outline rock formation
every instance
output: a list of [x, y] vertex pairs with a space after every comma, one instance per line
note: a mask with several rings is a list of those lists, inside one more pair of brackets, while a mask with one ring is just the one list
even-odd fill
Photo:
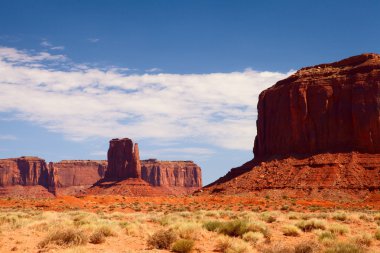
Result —
[[192, 161], [159, 161], [155, 159], [150, 159], [141, 161], [142, 167], [142, 179], [154, 186], [168, 186], [187, 187], [198, 188], [202, 187], [201, 168]]
[[24, 186], [42, 186], [49, 190], [50, 192], [54, 193], [55, 189], [50, 185], [54, 179], [53, 171], [49, 169], [46, 163], [43, 159], [36, 157], [19, 157], [21, 158], [0, 159], [0, 187], [7, 187], [19, 185]]
[[243, 166], [232, 170], [224, 177], [212, 184], [205, 189], [217, 192], [240, 192], [264, 189], [302, 189], [313, 188], [323, 189], [327, 188], [342, 189], [380, 189], [380, 55], [374, 54], [363, 54], [332, 63], [303, 68], [291, 76], [277, 83], [260, 94], [258, 105], [257, 134], [254, 144], [254, 159]]
[[114, 179], [137, 178], [141, 178], [141, 167], [139, 155], [138, 144], [133, 144], [133, 140], [126, 138], [122, 139], [111, 139], [107, 156], [108, 158], [108, 168], [104, 178], [109, 179]]
[[57, 186], [61, 188], [65, 187], [80, 186], [91, 186], [97, 181], [103, 178], [105, 174], [107, 167], [107, 161], [97, 160], [65, 160], [58, 162], [53, 165], [56, 170], [57, 176]]

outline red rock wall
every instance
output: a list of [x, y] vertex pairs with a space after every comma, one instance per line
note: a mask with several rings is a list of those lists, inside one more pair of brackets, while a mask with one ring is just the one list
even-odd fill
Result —
[[19, 157], [21, 158], [0, 159], [0, 186], [12, 186], [17, 185], [30, 186], [41, 185], [48, 188], [49, 184], [49, 171], [47, 166], [44, 160], [37, 157]]
[[132, 140], [127, 138], [122, 139], [111, 139], [107, 156], [108, 158], [108, 168], [104, 178], [110, 179], [141, 178], [141, 166], [139, 160], [139, 152], [137, 143], [134, 145]]
[[96, 182], [104, 177], [107, 167], [107, 161], [85, 160], [66, 160], [53, 164], [53, 165], [57, 175], [57, 186], [63, 188], [61, 187], [82, 186], [90, 186]]
[[275, 157], [282, 157], [329, 152], [345, 152], [356, 151], [364, 153], [380, 153], [380, 55], [372, 54], [366, 54], [353, 57], [331, 64], [325, 64], [301, 69], [295, 74], [261, 93], [259, 98], [258, 107], [257, 132], [254, 148], [255, 161], [265, 160]]
[[201, 168], [192, 161], [158, 161], [154, 159], [148, 160], [141, 160], [142, 168], [142, 179], [154, 186], [168, 186], [191, 187], [202, 187]]

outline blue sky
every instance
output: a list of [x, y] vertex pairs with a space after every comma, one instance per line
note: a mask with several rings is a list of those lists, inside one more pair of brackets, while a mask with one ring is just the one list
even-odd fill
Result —
[[333, 61], [364, 52], [380, 53], [380, 36], [379, 1], [206, 1], [152, 1], [15, 1], [0, 1], [0, 157], [12, 157], [24, 155], [38, 155], [49, 161], [65, 159], [105, 159], [109, 139], [113, 137], [129, 137], [139, 142], [142, 157], [173, 160], [190, 159], [202, 165], [205, 184], [223, 175], [231, 168], [239, 165], [252, 158], [253, 141], [256, 131], [255, 127], [257, 94], [300, 67]]

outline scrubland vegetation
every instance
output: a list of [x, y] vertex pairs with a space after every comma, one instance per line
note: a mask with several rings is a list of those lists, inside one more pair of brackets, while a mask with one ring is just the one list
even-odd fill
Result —
[[198, 252], [246, 253], [251, 252], [276, 253], [362, 253], [367, 252], [371, 253], [380, 252], [380, 213], [369, 211], [327, 211], [319, 210], [311, 212], [295, 212], [281, 209], [277, 211], [253, 211], [209, 210], [185, 211], [164, 211], [156, 210], [148, 212], [119, 212], [62, 211], [58, 212], [27, 209], [22, 210], [8, 209], [1, 209], [0, 214], [0, 252], [153, 252], [177, 252], [181, 253]]

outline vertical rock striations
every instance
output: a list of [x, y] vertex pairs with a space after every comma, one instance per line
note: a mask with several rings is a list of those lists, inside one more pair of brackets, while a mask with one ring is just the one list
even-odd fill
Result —
[[105, 174], [105, 179], [116, 179], [137, 178], [141, 178], [141, 167], [140, 163], [138, 145], [136, 144], [134, 145], [132, 140], [127, 138], [121, 139], [111, 139], [107, 156], [108, 158], [108, 168]]
[[164, 186], [173, 187], [171, 186], [194, 188], [198, 188], [202, 187], [201, 168], [192, 161], [159, 161], [155, 159], [151, 159], [147, 160], [142, 160], [142, 179], [154, 186]]
[[258, 107], [257, 134], [254, 144], [254, 159], [241, 167], [232, 170], [224, 177], [205, 188], [213, 192], [235, 193], [266, 189], [306, 189], [369, 190], [380, 189], [380, 54], [363, 54], [328, 64], [324, 64], [303, 68], [294, 74], [262, 92], [259, 97]]

